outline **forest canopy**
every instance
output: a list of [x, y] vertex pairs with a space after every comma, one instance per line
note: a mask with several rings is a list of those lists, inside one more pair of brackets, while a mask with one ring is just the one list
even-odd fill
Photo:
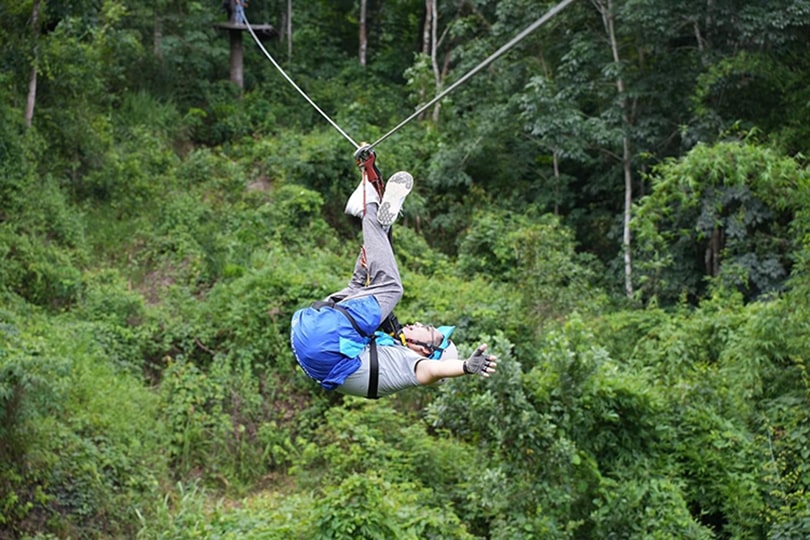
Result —
[[[575, 0], [402, 128], [390, 131], [559, 4], [540, 0], [251, 1], [244, 11], [257, 36], [229, 20], [232, 3], [158, 0], [21, 0], [0, 8], [0, 538], [479, 538], [786, 539], [810, 537], [810, 168], [810, 0], [647, 0]], [[456, 325], [454, 339], [465, 358], [483, 341], [501, 360], [491, 379], [460, 378], [372, 402], [323, 391], [298, 368], [288, 343], [293, 312], [345, 285], [361, 243], [357, 222], [342, 210], [361, 177], [353, 156], [356, 148], [289, 83], [262, 48], [326, 116], [357, 142], [384, 139], [375, 149], [383, 176], [407, 169], [416, 182], [392, 235], [405, 289], [398, 319]]]

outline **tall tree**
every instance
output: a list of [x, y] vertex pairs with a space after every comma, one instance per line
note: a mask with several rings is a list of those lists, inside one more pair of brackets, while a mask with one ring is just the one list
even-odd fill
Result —
[[[426, 11], [423, 46], [423, 53], [429, 56], [434, 79], [436, 96], [440, 93], [443, 85], [443, 80], [449, 59], [449, 55], [445, 56], [444, 70], [440, 69], [437, 58], [439, 48], [441, 41], [437, 36], [439, 18], [437, 0], [426, 0]], [[441, 103], [437, 102], [434, 106], [432, 118], [434, 122], [438, 121], [441, 108]], [[443, 32], [442, 40], [445, 34]]]
[[292, 0], [287, 0], [287, 7], [284, 20], [285, 21], [284, 28], [286, 29], [287, 43], [287, 52], [288, 60], [292, 59], [293, 40], [292, 35], [292, 16], [293, 12], [292, 7]]
[[629, 106], [625, 92], [625, 84], [619, 68], [621, 61], [615, 27], [615, 16], [613, 0], [593, 0], [601, 15], [611, 50], [613, 61], [617, 67], [615, 82], [618, 95], [618, 105], [621, 110], [622, 126], [622, 134], [621, 138], [622, 146], [621, 162], [624, 180], [624, 202], [622, 243], [624, 260], [624, 272], [625, 294], [631, 299], [633, 295], [630, 223], [633, 198], [633, 168], [630, 139], [627, 132], [630, 124]]
[[359, 61], [360, 65], [365, 67], [367, 63], [368, 38], [367, 33], [367, 0], [360, 0], [359, 27]]
[[563, 202], [571, 198], [567, 193], [567, 184], [571, 177], [562, 171], [561, 162], [584, 164], [588, 162], [585, 119], [576, 102], [568, 98], [553, 78], [553, 74], [538, 75], [530, 81], [521, 97], [521, 108], [525, 131], [537, 141], [539, 153], [550, 153], [552, 169], [550, 186], [543, 186], [542, 191], [549, 196], [538, 201], [545, 206], [552, 206], [554, 215], [560, 215]]
[[31, 32], [33, 45], [34, 49], [31, 69], [29, 79], [29, 89], [27, 98], [24, 118], [26, 126], [30, 128], [32, 124], [36, 99], [38, 66], [37, 66], [39, 57], [38, 48], [40, 0], [35, 0], [32, 8], [31, 25]]

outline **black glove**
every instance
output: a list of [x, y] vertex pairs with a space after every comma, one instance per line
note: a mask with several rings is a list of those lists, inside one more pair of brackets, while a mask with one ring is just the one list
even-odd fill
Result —
[[480, 345], [467, 361], [464, 362], [463, 367], [464, 373], [469, 375], [476, 374], [482, 375], [487, 374], [487, 369], [490, 365], [493, 356], [485, 354], [486, 345]]

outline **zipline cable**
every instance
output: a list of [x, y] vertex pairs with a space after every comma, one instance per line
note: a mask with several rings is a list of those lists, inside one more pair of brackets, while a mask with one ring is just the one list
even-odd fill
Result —
[[288, 75], [265, 48], [254, 32], [247, 18], [245, 16], [245, 23], [253, 39], [265, 55], [282, 75], [316, 111], [320, 113], [331, 125], [357, 149], [362, 146], [353, 140], [343, 129], [315, 104], [315, 102], [302, 90], [298, 86]]
[[473, 69], [416, 111], [375, 142], [368, 146], [369, 150], [375, 147], [415, 118], [427, 109], [495, 60], [501, 56], [522, 40], [529, 34], [544, 24], [573, 2], [575, 0], [564, 0], [553, 8], [524, 30], [509, 42], [503, 46]]
[[316, 105], [312, 99], [302, 90], [295, 83], [268, 52], [256, 35], [245, 17], [245, 23], [253, 39], [265, 55], [282, 75], [316, 111], [320, 113], [326, 120], [358, 150], [369, 152], [374, 148], [455, 89], [508, 51], [528, 35], [543, 25], [573, 2], [575, 0], [563, 0], [537, 20], [454, 83], [418, 109], [412, 114], [372, 144], [362, 146], [355, 142], [344, 130]]

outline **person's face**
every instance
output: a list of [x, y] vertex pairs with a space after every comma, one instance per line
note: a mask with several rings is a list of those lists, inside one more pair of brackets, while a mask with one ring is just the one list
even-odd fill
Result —
[[434, 327], [417, 323], [405, 325], [403, 328], [403, 333], [405, 337], [407, 346], [412, 350], [426, 357], [431, 355], [436, 347], [440, 346], [443, 340], [442, 334]]

